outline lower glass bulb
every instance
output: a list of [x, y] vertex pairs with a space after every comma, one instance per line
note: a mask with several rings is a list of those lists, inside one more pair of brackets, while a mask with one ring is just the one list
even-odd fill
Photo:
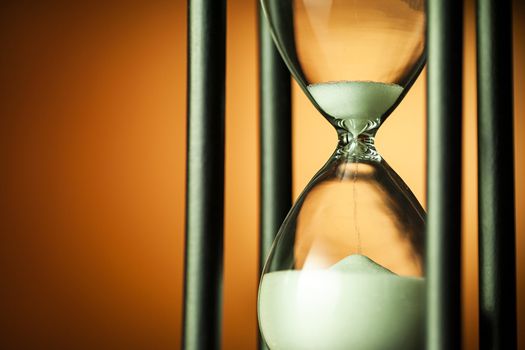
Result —
[[264, 269], [259, 289], [258, 308], [259, 322], [263, 337], [270, 349], [382, 349], [419, 349], [423, 347], [425, 285], [423, 273], [423, 253], [424, 211], [408, 187], [378, 154], [373, 146], [373, 134], [350, 135], [341, 134], [339, 147], [331, 158], [312, 180], [289, 213], [277, 236]]

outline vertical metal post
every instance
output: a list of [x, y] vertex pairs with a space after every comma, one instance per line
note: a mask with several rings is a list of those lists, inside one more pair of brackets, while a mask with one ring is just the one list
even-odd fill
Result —
[[190, 350], [220, 349], [222, 284], [223, 244], [224, 154], [225, 51], [226, 27], [226, 0], [188, 0], [188, 84], [187, 167], [185, 275], [183, 349]]
[[428, 157], [427, 182], [428, 212], [426, 253], [427, 299], [427, 320], [426, 349], [431, 350], [444, 350], [459, 349], [461, 344], [460, 272], [461, 264], [460, 254], [461, 240], [461, 169], [462, 145], [462, 81], [463, 1], [453, 0], [428, 0], [428, 121], [427, 125], [428, 141], [427, 147]]
[[[259, 266], [261, 271], [277, 232], [291, 206], [292, 198], [292, 180], [291, 176], [292, 168], [291, 119], [291, 91], [290, 74], [272, 40], [266, 19], [259, 4], [259, 72], [260, 158], [260, 237]], [[264, 341], [260, 340], [260, 349], [266, 348]]]
[[479, 184], [479, 267], [480, 291], [480, 349], [517, 349], [516, 319], [516, 279], [514, 173], [512, 45], [512, 17], [510, 0], [477, 0], [477, 47], [478, 77], [478, 142], [479, 162], [478, 166]]

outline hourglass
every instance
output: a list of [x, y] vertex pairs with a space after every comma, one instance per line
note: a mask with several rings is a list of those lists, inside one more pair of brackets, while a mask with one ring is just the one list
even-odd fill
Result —
[[262, 4], [278, 49], [295, 79], [318, 110], [336, 129], [339, 141], [335, 152], [305, 188], [280, 228], [264, 268], [259, 288], [258, 305], [259, 324], [264, 340], [270, 349], [420, 349], [423, 345], [424, 323], [424, 211], [408, 187], [374, 148], [374, 138], [378, 129], [404, 96], [424, 65], [425, 49], [425, 9], [423, 0], [262, 0]]

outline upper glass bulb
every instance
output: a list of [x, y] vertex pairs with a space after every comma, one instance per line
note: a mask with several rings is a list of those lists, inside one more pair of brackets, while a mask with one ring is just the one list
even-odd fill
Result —
[[268, 17], [274, 38], [283, 57], [294, 76], [318, 109], [336, 127], [346, 129], [355, 134], [377, 127], [386, 117], [423, 66], [425, 41], [425, 13], [423, 0], [262, 0], [263, 7]]

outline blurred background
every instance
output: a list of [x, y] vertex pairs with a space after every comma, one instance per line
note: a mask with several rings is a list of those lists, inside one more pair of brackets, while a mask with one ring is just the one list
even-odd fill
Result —
[[[0, 330], [3, 349], [178, 349], [181, 341], [183, 275], [186, 109], [186, 2], [182, 0], [118, 1], [48, 1], [1, 2], [0, 9], [0, 78], [0, 274]], [[258, 151], [257, 42], [256, 1], [228, 0], [225, 231], [223, 349], [255, 349], [257, 340], [256, 297], [258, 278]], [[476, 91], [475, 32], [472, 1], [467, 1], [465, 40], [464, 168], [463, 297], [465, 349], [477, 349], [477, 272]], [[377, 148], [411, 188], [421, 202], [425, 203], [425, 78], [423, 73], [397, 110], [391, 115], [378, 134]], [[516, 1], [514, 8], [515, 130], [516, 143], [518, 294], [518, 317], [520, 333], [525, 335], [525, 234], [524, 139], [525, 43], [525, 5]], [[336, 135], [295, 84], [293, 92], [294, 196], [298, 194], [335, 148]], [[525, 349], [525, 336], [520, 335], [520, 348]]]

